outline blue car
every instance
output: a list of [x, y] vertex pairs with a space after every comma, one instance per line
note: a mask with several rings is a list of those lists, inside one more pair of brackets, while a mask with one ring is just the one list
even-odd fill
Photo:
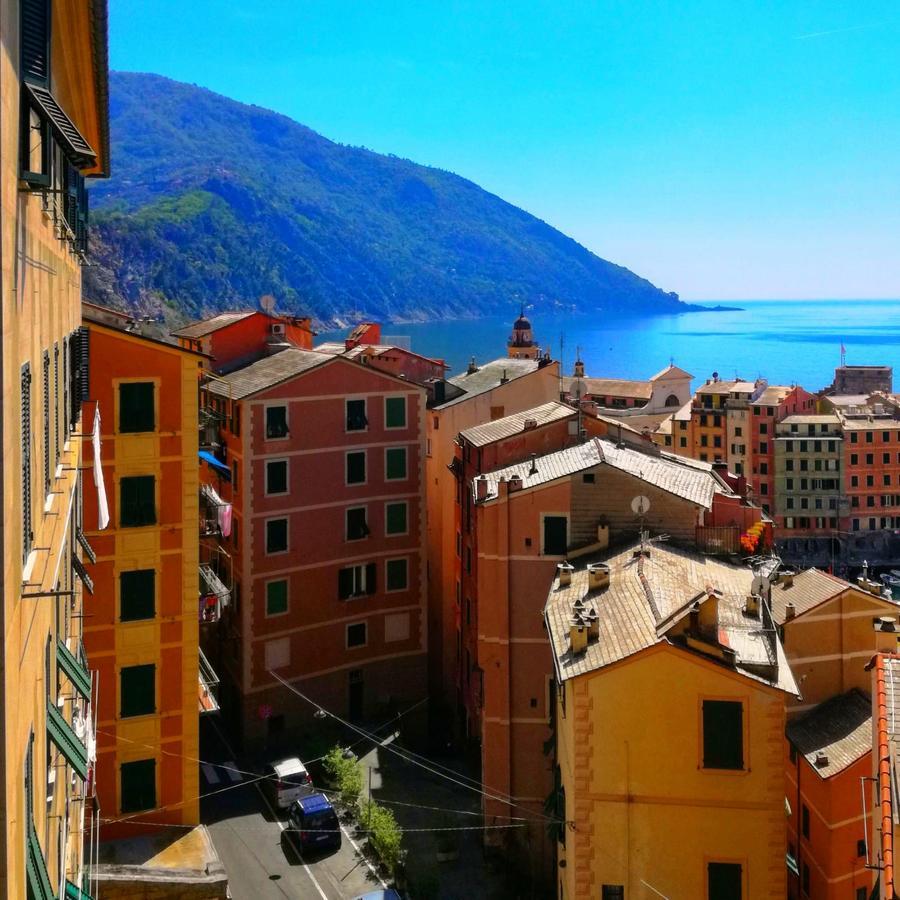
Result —
[[315, 793], [292, 802], [289, 810], [287, 827], [284, 832], [284, 837], [301, 853], [312, 850], [319, 851], [340, 849], [342, 838], [339, 821], [333, 806], [323, 794]]

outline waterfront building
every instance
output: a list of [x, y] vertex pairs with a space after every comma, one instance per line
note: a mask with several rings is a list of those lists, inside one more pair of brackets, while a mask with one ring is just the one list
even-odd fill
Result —
[[[85, 303], [82, 315], [91, 349], [90, 396], [106, 413], [101, 422], [102, 463], [109, 494], [109, 527], [101, 531], [85, 526], [97, 557], [88, 568], [96, 590], [90, 614], [85, 620], [84, 643], [103, 687], [98, 703], [97, 795], [107, 823], [101, 827], [101, 839], [129, 838], [170, 825], [192, 826], [199, 823], [199, 715], [216, 709], [214, 677], [202, 663], [198, 630], [213, 620], [203, 584], [206, 561], [199, 558], [198, 383], [204, 356], [140, 334], [140, 326], [125, 314]], [[84, 513], [89, 524], [97, 519], [96, 500], [88, 495]]]
[[442, 743], [452, 737], [458, 698], [456, 680], [459, 633], [457, 589], [462, 548], [462, 534], [458, 531], [456, 506], [463, 500], [460, 484], [452, 468], [456, 463], [458, 434], [471, 427], [496, 420], [559, 399], [560, 388], [559, 365], [545, 356], [538, 359], [498, 359], [480, 366], [472, 360], [465, 373], [446, 380], [437, 380], [429, 384], [426, 455], [428, 561], [429, 645], [429, 677], [434, 733], [445, 732], [440, 739]]
[[89, 345], [81, 329], [82, 268], [89, 252], [86, 177], [105, 177], [109, 173], [107, 3], [1, 1], [0, 6], [0, 279], [3, 492], [2, 567], [3, 638], [0, 707], [3, 828], [0, 837], [0, 895], [10, 898], [76, 896], [79, 888], [91, 893], [90, 851], [95, 845], [93, 723], [97, 687], [82, 646], [82, 625], [90, 611], [91, 582], [81, 561], [92, 553], [83, 529], [95, 525], [83, 516], [82, 500], [94, 487], [91, 472], [82, 472], [82, 442], [89, 442], [96, 409], [88, 390]]
[[900, 527], [900, 418], [895, 417], [894, 411], [880, 405], [849, 407], [841, 414], [841, 426], [844, 436], [844, 449], [843, 490], [850, 504], [842, 520], [843, 530], [854, 532], [893, 529]]
[[866, 366], [854, 366], [842, 365], [835, 368], [835, 375], [833, 383], [823, 392], [823, 396], [836, 395], [866, 395], [876, 392], [893, 393], [893, 374], [891, 366], [878, 365]]
[[222, 711], [249, 748], [296, 752], [298, 738], [311, 729], [315, 708], [277, 680], [275, 674], [320, 705], [349, 720], [383, 721], [412, 707], [425, 713], [427, 637], [425, 539], [425, 387], [341, 354], [287, 348], [206, 382], [202, 405], [212, 411], [201, 478], [226, 511], [229, 534], [219, 542], [230, 558], [232, 601], [204, 648], [221, 681]]
[[690, 402], [691, 397], [690, 388], [693, 376], [676, 366], [671, 364], [647, 380], [634, 380], [585, 377], [583, 363], [577, 359], [572, 377], [562, 378], [562, 393], [565, 399], [581, 399], [593, 402], [604, 415], [659, 416], [660, 421], [670, 416]]
[[785, 721], [784, 698], [798, 693], [767, 606], [770, 571], [737, 566], [663, 542], [638, 541], [618, 550], [590, 555], [561, 565], [547, 595], [544, 617], [553, 660], [557, 862], [557, 897], [567, 898], [654, 896], [703, 898], [785, 897], [785, 805], [782, 752]]

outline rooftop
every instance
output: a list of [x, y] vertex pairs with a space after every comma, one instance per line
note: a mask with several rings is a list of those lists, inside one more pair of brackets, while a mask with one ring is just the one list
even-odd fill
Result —
[[714, 474], [710, 464], [659, 451], [655, 446], [648, 443], [646, 448], [620, 447], [612, 440], [595, 438], [579, 445], [550, 453], [537, 458], [532, 472], [530, 462], [516, 464], [484, 474], [488, 484], [487, 500], [495, 498], [499, 495], [499, 482], [516, 475], [522, 479], [522, 490], [526, 490], [602, 464], [606, 464], [666, 491], [708, 509], [712, 506], [713, 497], [716, 492], [731, 493]]
[[577, 411], [570, 406], [556, 401], [552, 401], [542, 405], [464, 430], [460, 435], [473, 445], [480, 447], [525, 431], [527, 422], [534, 422], [534, 428], [577, 416]]
[[449, 368], [443, 360], [427, 357], [402, 347], [397, 347], [390, 344], [358, 344], [348, 349], [344, 342], [334, 341], [320, 343], [312, 349], [318, 352], [344, 356], [348, 358], [355, 359], [361, 355], [369, 354], [380, 355], [384, 353], [395, 352], [425, 360], [436, 365], [441, 365], [445, 368]]
[[202, 337], [256, 314], [255, 310], [248, 311], [226, 312], [204, 320], [197, 321], [172, 332], [172, 336], [193, 339]]
[[261, 359], [249, 365], [212, 380], [208, 383], [208, 389], [211, 393], [237, 400], [271, 387], [292, 377], [334, 359], [333, 355], [320, 352], [289, 348]]
[[840, 419], [838, 415], [834, 414], [794, 414], [786, 417], [780, 420], [779, 425], [802, 424], [829, 424], [836, 425], [840, 423]]
[[[729, 656], [738, 672], [796, 695], [797, 688], [774, 629], [764, 629], [760, 619], [744, 615], [744, 605], [754, 577], [753, 570], [667, 544], [652, 542], [647, 557], [637, 553], [638, 543], [580, 563], [569, 585], [560, 585], [558, 576], [553, 582], [545, 608], [545, 617], [560, 682], [601, 669], [659, 643], [679, 643], [688, 647], [676, 626], [685, 624], [693, 609], [708, 602], [715, 602], [710, 653], [695, 651], [730, 667]], [[570, 632], [574, 604], [579, 598], [590, 613], [596, 613], [600, 635], [581, 653], [572, 653]], [[608, 588], [590, 591], [587, 562], [604, 562], [609, 568]]]
[[763, 391], [753, 402], [754, 404], [765, 405], [776, 405], [784, 400], [795, 388], [790, 386], [768, 386]]
[[751, 392], [753, 388], [752, 383], [736, 380], [721, 380], [711, 381], [703, 385], [697, 390], [696, 394], [727, 394], [734, 390], [736, 385], [747, 384], [751, 384]]
[[[580, 379], [584, 384], [588, 395], [597, 396], [608, 396], [647, 400], [651, 399], [653, 386], [650, 381], [640, 381], [585, 377]], [[573, 383], [578, 379], [572, 377], [563, 377], [563, 389], [567, 392], [571, 392]]]
[[890, 430], [900, 429], [900, 419], [895, 419], [891, 417], [880, 417], [876, 418], [863, 417], [861, 418], [842, 418], [842, 426], [845, 431]]
[[801, 614], [836, 596], [851, 587], [849, 583], [818, 569], [811, 568], [793, 576], [792, 585], [785, 581], [773, 586], [771, 594], [771, 607], [773, 617], [778, 624], [783, 624], [786, 620], [785, 610], [787, 603], [793, 603], [796, 616]]
[[537, 360], [506, 358], [500, 358], [480, 366], [472, 373], [463, 373], [448, 379], [449, 383], [465, 391], [465, 394], [453, 398], [434, 407], [440, 409], [446, 408], [492, 390], [507, 382], [530, 374], [541, 368], [541, 362]]
[[648, 380], [652, 382], [659, 380], [674, 378], [685, 378], [692, 379], [695, 377], [683, 369], [673, 364], [671, 364], [654, 375]]
[[872, 707], [870, 697], [856, 689], [830, 698], [802, 716], [789, 721], [786, 729], [787, 737], [823, 779], [837, 774], [860, 759], [872, 749]]

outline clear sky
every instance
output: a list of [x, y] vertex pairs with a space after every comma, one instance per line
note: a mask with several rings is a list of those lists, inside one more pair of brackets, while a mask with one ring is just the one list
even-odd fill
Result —
[[689, 298], [900, 298], [900, 7], [895, 0], [760, 0], [738, 3], [727, 0], [593, 0], [511, 0], [376, 2], [372, 0], [153, 0], [111, 0], [111, 66], [116, 69], [155, 72], [285, 113], [330, 138], [454, 171], [551, 223], [599, 254]]

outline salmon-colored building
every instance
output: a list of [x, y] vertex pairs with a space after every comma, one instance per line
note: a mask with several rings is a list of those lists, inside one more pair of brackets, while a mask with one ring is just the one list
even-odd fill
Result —
[[461, 487], [453, 470], [457, 454], [457, 436], [462, 430], [559, 399], [559, 364], [541, 356], [538, 360], [502, 358], [480, 366], [472, 360], [464, 374], [430, 383], [427, 418], [426, 451], [428, 569], [430, 710], [434, 718], [434, 733], [442, 743], [452, 737], [458, 698], [456, 685], [457, 649], [461, 644], [459, 569], [462, 552], [462, 535], [457, 529], [456, 505], [462, 503]]
[[[83, 315], [91, 346], [90, 393], [105, 413], [101, 421], [103, 475], [109, 494], [109, 527], [102, 531], [88, 530], [97, 561], [89, 566], [96, 593], [84, 626], [84, 643], [99, 674], [97, 793], [105, 821], [100, 834], [104, 840], [134, 836], [164, 825], [196, 825], [199, 820], [198, 786], [199, 717], [205, 686], [201, 675], [199, 642], [198, 475], [198, 381], [204, 359], [200, 354], [140, 335], [126, 315], [85, 303]], [[97, 496], [85, 495], [85, 520], [97, 522]]]
[[[311, 720], [316, 704], [352, 720], [384, 718], [420, 703], [426, 696], [426, 653], [427, 641], [424, 500], [425, 388], [342, 355], [288, 348], [207, 382], [203, 393], [217, 423], [202, 477], [228, 510], [229, 532], [219, 543], [230, 558], [233, 602], [225, 611], [208, 653], [220, 677], [223, 714], [230, 715], [248, 746], [291, 749]], [[276, 680], [274, 672], [310, 699], [308, 703]]]

